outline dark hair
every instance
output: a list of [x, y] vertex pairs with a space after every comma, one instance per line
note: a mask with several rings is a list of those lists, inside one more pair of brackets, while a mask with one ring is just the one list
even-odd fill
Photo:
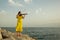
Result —
[[18, 15], [21, 16], [21, 11], [20, 12], [19, 10]]
[[20, 14], [22, 12], [20, 11], [17, 13]]

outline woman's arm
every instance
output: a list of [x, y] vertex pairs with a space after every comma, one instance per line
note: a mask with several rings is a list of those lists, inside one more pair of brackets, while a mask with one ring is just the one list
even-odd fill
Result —
[[23, 20], [25, 17], [25, 15], [27, 15], [27, 13], [25, 13], [23, 14], [22, 15]]

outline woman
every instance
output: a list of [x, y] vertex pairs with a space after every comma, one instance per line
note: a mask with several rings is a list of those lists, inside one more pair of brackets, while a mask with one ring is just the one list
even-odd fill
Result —
[[16, 30], [17, 36], [21, 36], [21, 32], [23, 31], [22, 25], [23, 27], [22, 22], [23, 20], [21, 19], [24, 19], [25, 15], [20, 13], [22, 12], [20, 11], [19, 11], [16, 17], [17, 19], [17, 23]]

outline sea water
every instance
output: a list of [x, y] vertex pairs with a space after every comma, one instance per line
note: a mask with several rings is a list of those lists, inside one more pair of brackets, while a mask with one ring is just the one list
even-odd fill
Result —
[[[23, 27], [23, 32], [21, 33], [26, 34], [32, 37], [33, 38], [35, 38], [37, 40], [60, 40], [60, 27]], [[15, 32], [15, 27], [1, 27], [9, 31], [14, 32]]]

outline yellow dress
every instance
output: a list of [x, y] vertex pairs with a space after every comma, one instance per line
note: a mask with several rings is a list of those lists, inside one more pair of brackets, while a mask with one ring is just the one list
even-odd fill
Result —
[[16, 31], [18, 32], [22, 32], [23, 31], [22, 26], [22, 18], [23, 20], [22, 16], [18, 16], [17, 21]]

